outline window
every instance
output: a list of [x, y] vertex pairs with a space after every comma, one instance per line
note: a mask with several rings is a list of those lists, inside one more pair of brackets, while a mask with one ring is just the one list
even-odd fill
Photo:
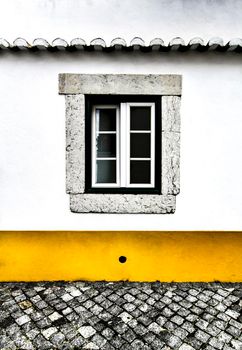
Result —
[[138, 213], [171, 213], [175, 211], [175, 202], [176, 196], [179, 192], [180, 136], [180, 118], [181, 76], [175, 75], [96, 75], [74, 74], [60, 74], [59, 81], [59, 92], [66, 95], [66, 127], [67, 143], [66, 147], [67, 173], [67, 191], [70, 195], [71, 211], [76, 212]]
[[91, 193], [158, 193], [160, 189], [160, 144], [155, 141], [160, 139], [160, 98], [156, 96], [129, 96], [87, 95], [85, 103], [86, 115], [86, 168], [85, 191]]
[[122, 103], [119, 105], [97, 105], [93, 107], [92, 118], [92, 187], [113, 187], [120, 188], [154, 187], [154, 177], [155, 137], [154, 133], [155, 125], [155, 108], [154, 103]]
[[102, 106], [94, 106], [92, 116], [92, 187], [120, 187], [120, 153], [121, 148], [122, 150], [120, 127], [120, 111], [118, 107], [119, 106], [106, 105]]

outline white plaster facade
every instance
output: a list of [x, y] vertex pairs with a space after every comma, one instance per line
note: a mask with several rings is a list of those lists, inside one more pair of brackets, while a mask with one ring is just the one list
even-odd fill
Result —
[[[146, 53], [138, 52], [78, 52], [74, 54], [67, 52], [54, 53], [42, 52], [37, 53], [23, 52], [16, 53], [8, 51], [0, 51], [0, 91], [1, 101], [0, 154], [0, 230], [42, 230], [46, 229], [81, 230], [221, 230], [242, 230], [242, 163], [240, 154], [242, 147], [242, 83], [241, 54], [212, 52], [201, 53], [195, 52]], [[177, 198], [176, 214], [170, 215], [72, 214], [69, 209], [69, 198], [65, 191], [65, 101], [58, 93], [58, 73], [75, 73], [98, 74], [178, 74], [183, 76], [183, 91], [181, 111], [181, 192]], [[181, 36], [187, 43], [193, 36], [199, 36], [206, 40], [214, 36], [221, 36], [225, 41], [242, 36], [242, 1], [192, 1], [184, 0], [162, 1], [132, 1], [132, 5], [127, 1], [84, 1], [78, 0], [38, 1], [2, 0], [0, 6], [2, 17], [0, 28], [1, 36], [11, 41], [20, 36], [30, 41], [37, 37], [43, 37], [51, 41], [56, 37], [62, 37], [68, 40], [80, 36], [88, 41], [96, 37], [103, 37], [107, 43], [119, 35], [128, 41], [138, 35], [148, 42], [158, 36], [167, 41], [176, 36]]]

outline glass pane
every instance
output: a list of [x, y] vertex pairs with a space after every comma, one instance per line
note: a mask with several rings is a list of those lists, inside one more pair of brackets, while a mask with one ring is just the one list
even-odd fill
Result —
[[149, 107], [131, 107], [130, 110], [130, 129], [133, 130], [150, 130], [151, 126], [150, 124], [151, 116], [151, 108]]
[[97, 183], [116, 183], [116, 160], [97, 160]]
[[136, 133], [131, 133], [130, 136], [130, 157], [133, 158], [149, 158], [150, 156], [150, 134]]
[[130, 183], [133, 184], [149, 184], [150, 182], [150, 161], [132, 161], [131, 159], [130, 164]]
[[97, 137], [97, 157], [116, 157], [116, 134], [99, 134]]
[[103, 108], [105, 109], [97, 109], [97, 130], [102, 131], [116, 131], [116, 109], [110, 109], [112, 108], [107, 109]]

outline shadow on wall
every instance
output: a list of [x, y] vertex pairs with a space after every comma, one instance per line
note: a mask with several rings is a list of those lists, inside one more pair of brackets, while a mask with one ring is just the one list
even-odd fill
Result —
[[232, 69], [237, 65], [241, 65], [242, 59], [242, 54], [231, 52], [191, 52], [193, 51], [183, 52], [174, 51], [166, 52], [158, 52], [154, 51], [148, 52], [133, 51], [129, 52], [121, 51], [107, 52], [89, 51], [74, 51], [70, 52], [66, 51], [40, 51], [36, 52], [26, 51], [20, 51], [0, 50], [0, 61], [6, 58], [9, 62], [17, 60], [19, 64], [28, 62], [37, 64], [47, 64], [54, 65], [58, 64], [58, 67], [71, 63], [73, 65], [78, 64], [81, 73], [85, 73], [84, 70], [90, 73], [114, 72], [115, 74], [129, 72], [132, 65], [135, 72], [139, 70], [144, 73], [148, 71], [151, 73], [164, 72], [167, 66], [169, 69], [169, 73], [183, 72], [180, 70], [187, 67], [193, 67], [205, 65], [221, 67], [228, 66]]

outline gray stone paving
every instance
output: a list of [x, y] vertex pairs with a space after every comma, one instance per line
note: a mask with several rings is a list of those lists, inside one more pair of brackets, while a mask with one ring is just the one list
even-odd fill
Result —
[[60, 349], [64, 350], [85, 349], [93, 350], [136, 349], [161, 349], [196, 350], [201, 349], [230, 350], [234, 349], [242, 350], [242, 284], [222, 284], [218, 283], [208, 284], [195, 283], [191, 284], [136, 283], [124, 282], [113, 283], [101, 282], [75, 282], [69, 283], [58, 282], [54, 283], [0, 283], [0, 349], [10, 350], [15, 349]]

